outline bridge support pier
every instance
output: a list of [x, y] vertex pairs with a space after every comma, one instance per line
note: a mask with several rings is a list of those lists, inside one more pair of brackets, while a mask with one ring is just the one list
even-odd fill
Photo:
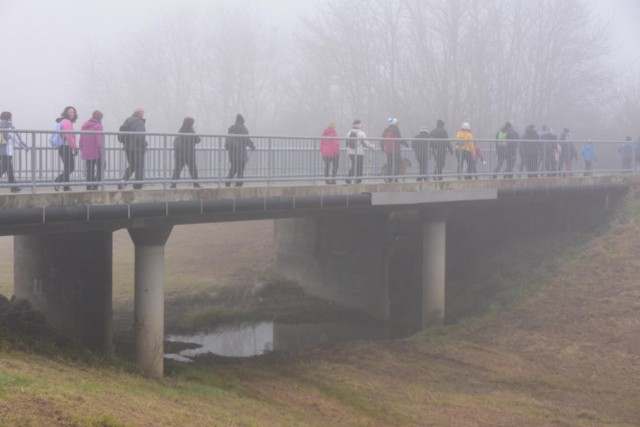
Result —
[[445, 270], [446, 264], [445, 260], [446, 238], [446, 221], [443, 215], [429, 217], [423, 218], [422, 229], [422, 252], [423, 256], [422, 265], [422, 325], [423, 329], [430, 327], [442, 325], [445, 319]]
[[135, 355], [137, 363], [147, 374], [157, 377], [163, 377], [164, 335], [164, 291], [165, 279], [164, 256], [164, 248], [173, 227], [160, 227], [158, 228], [132, 228], [128, 229], [130, 235], [135, 246], [135, 278], [134, 301], [134, 325]]
[[94, 232], [79, 232], [21, 235], [14, 237], [14, 292], [17, 298], [29, 300], [35, 309], [44, 314], [48, 321], [60, 334], [76, 339], [94, 349], [106, 352], [112, 352], [112, 232], [92, 231]]
[[388, 215], [360, 215], [326, 216], [314, 218], [280, 219], [275, 221], [275, 239], [277, 246], [276, 270], [285, 277], [295, 281], [310, 293], [320, 298], [332, 300], [349, 308], [363, 311], [376, 318], [387, 320], [390, 315], [389, 288], [388, 280], [389, 272], [389, 260], [387, 236]]

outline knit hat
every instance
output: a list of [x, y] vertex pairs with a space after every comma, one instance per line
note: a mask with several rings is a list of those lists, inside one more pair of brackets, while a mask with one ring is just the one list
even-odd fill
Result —
[[353, 121], [352, 126], [355, 129], [360, 129], [362, 125], [362, 121], [358, 119], [357, 119]]
[[444, 127], [445, 124], [443, 120], [439, 119], [438, 119], [436, 123], [437, 125], [437, 127]]
[[243, 116], [241, 114], [237, 114], [236, 119], [236, 124], [244, 124], [245, 120]]
[[468, 122], [464, 122], [462, 125], [461, 129], [466, 130], [470, 130], [470, 124]]

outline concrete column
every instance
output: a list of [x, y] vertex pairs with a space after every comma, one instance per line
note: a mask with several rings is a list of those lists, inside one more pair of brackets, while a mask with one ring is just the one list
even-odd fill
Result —
[[163, 227], [161, 228], [133, 228], [127, 229], [135, 245], [135, 277], [134, 300], [134, 343], [136, 359], [139, 366], [150, 376], [163, 377], [164, 333], [164, 284], [165, 280], [164, 257], [164, 247], [173, 227]]
[[422, 301], [422, 327], [426, 328], [443, 324], [445, 317], [445, 267], [446, 231], [446, 223], [444, 219], [425, 218], [422, 226], [423, 240], [422, 285], [423, 292]]
[[112, 352], [112, 232], [95, 231], [90, 232], [39, 234], [14, 236], [14, 292], [16, 297], [29, 300], [35, 309], [43, 313], [56, 331], [63, 335], [77, 340], [94, 349], [106, 352]]

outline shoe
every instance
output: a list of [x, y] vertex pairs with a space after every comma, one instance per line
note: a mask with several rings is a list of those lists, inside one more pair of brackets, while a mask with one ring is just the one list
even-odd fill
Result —
[[58, 192], [60, 188], [58, 184], [57, 185], [57, 181], [53, 181], [53, 187], [54, 191]]
[[225, 187], [230, 187], [231, 183], [230, 182], [226, 182], [225, 185]]
[[135, 189], [142, 189], [143, 187], [143, 185], [141, 184], [134, 184], [133, 187]]
[[11, 187], [10, 191], [12, 192], [10, 193], [17, 193], [22, 191], [20, 187]]
[[63, 191], [68, 192], [68, 191], [72, 191], [71, 187], [69, 186], [64, 186], [63, 189]]
[[175, 184], [171, 184], [170, 187], [171, 189], [175, 189], [177, 188], [177, 184], [173, 183]]
[[193, 186], [195, 188], [201, 188], [200, 184], [198, 183], [194, 183]]
[[242, 187], [243, 185], [243, 183], [241, 182], [239, 182], [235, 184], [235, 187]]
[[118, 184], [117, 188], [119, 189], [117, 190], [123, 190], [125, 188], [125, 184]]

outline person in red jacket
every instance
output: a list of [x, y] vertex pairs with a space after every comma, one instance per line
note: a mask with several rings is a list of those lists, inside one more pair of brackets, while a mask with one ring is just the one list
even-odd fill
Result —
[[326, 184], [336, 184], [335, 178], [338, 170], [340, 149], [340, 141], [337, 137], [336, 126], [334, 122], [330, 122], [322, 134], [322, 138], [320, 142], [320, 149], [325, 168], [324, 173], [325, 178], [329, 178], [329, 173], [331, 168], [331, 177], [334, 179], [326, 179]]

